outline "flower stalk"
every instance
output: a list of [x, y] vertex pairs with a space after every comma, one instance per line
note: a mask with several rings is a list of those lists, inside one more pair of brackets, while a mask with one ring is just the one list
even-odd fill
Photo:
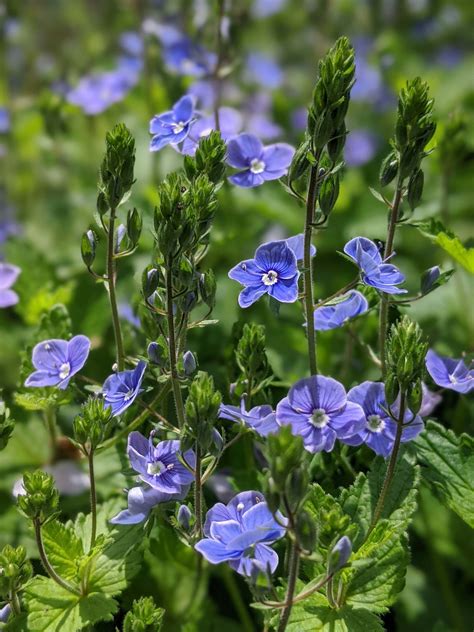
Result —
[[76, 595], [80, 596], [81, 592], [60, 576], [55, 570], [50, 563], [45, 549], [43, 540], [40, 520], [36, 519], [33, 522], [35, 537], [41, 561], [44, 568], [48, 575], [60, 586], [69, 592]]
[[106, 268], [108, 293], [111, 310], [113, 327], [116, 346], [116, 351], [117, 371], [124, 371], [124, 349], [117, 303], [115, 283], [116, 285], [116, 275], [115, 246], [115, 231], [116, 209], [111, 207], [107, 238], [108, 238], [107, 249], [107, 255]]

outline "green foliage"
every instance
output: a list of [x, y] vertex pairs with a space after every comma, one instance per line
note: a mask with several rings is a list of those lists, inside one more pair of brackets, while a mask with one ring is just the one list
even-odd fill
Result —
[[458, 237], [444, 226], [440, 221], [431, 218], [429, 221], [421, 222], [412, 222], [407, 225], [416, 227], [420, 233], [434, 243], [439, 246], [464, 268], [473, 275], [474, 273], [474, 248], [464, 246]]
[[4, 449], [7, 445], [12, 434], [15, 426], [15, 422], [11, 417], [9, 408], [7, 408], [5, 402], [0, 399], [0, 451]]
[[467, 433], [456, 436], [454, 432], [445, 428], [433, 421], [429, 421], [425, 430], [416, 441], [416, 450], [422, 466], [422, 479], [442, 501], [461, 517], [470, 527], [474, 529], [474, 440]]
[[59, 502], [59, 497], [58, 492], [54, 485], [54, 480], [52, 476], [40, 470], [32, 472], [26, 472], [23, 477], [23, 485], [25, 492], [19, 495], [17, 500], [19, 508], [25, 516], [40, 524], [44, 524], [53, 518], [57, 511]]
[[151, 597], [143, 597], [133, 602], [131, 610], [126, 614], [123, 625], [123, 632], [160, 632], [165, 611], [161, 608], [157, 608]]
[[188, 438], [194, 438], [204, 452], [209, 448], [212, 440], [212, 429], [217, 417], [218, 412], [222, 399], [221, 395], [215, 388], [213, 378], [205, 372], [199, 371], [191, 383], [188, 396], [185, 403], [185, 411], [188, 434]]
[[106, 150], [100, 170], [99, 189], [99, 194], [97, 202], [97, 206], [100, 216], [112, 209], [116, 209], [130, 190], [134, 181], [135, 147], [135, 141], [130, 132], [124, 124], [116, 124], [112, 130], [106, 134]]

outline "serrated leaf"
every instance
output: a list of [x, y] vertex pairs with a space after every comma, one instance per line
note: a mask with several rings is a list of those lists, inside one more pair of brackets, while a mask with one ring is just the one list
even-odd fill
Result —
[[57, 520], [53, 520], [45, 525], [42, 530], [44, 543], [50, 562], [60, 576], [67, 580], [77, 579], [78, 571], [78, 566], [77, 562], [84, 554], [83, 546], [81, 541], [76, 535], [71, 527], [64, 525]]
[[68, 404], [72, 399], [72, 395], [66, 391], [57, 389], [53, 391], [52, 389], [38, 389], [39, 392], [21, 392], [15, 393], [14, 397], [15, 403], [24, 409], [30, 411], [41, 411], [62, 406]]
[[415, 446], [422, 466], [422, 478], [431, 488], [435, 494], [467, 523], [470, 527], [474, 528], [474, 439], [466, 434], [458, 436], [453, 432], [432, 421], [428, 421], [424, 432], [416, 439]]
[[455, 234], [450, 231], [440, 222], [434, 219], [424, 222], [413, 222], [404, 225], [412, 226], [418, 229], [420, 233], [439, 246], [461, 265], [472, 274], [474, 274], [474, 248], [466, 248]]
[[28, 629], [32, 632], [76, 632], [89, 625], [93, 625], [99, 621], [111, 621], [118, 608], [117, 602], [110, 597], [101, 593], [92, 592], [85, 596], [77, 596], [64, 589], [49, 578], [37, 576], [30, 583], [25, 592], [28, 608]]

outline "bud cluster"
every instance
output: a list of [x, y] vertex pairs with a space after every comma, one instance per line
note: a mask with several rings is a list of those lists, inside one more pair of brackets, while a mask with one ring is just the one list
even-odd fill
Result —
[[[272, 374], [266, 353], [266, 347], [265, 326], [254, 323], [246, 323], [243, 327], [241, 336], [237, 344], [235, 351], [235, 356], [238, 367], [241, 372], [236, 385], [235, 394], [240, 397], [244, 393], [251, 395], [257, 391], [265, 385], [267, 380]], [[251, 387], [252, 393], [249, 392], [249, 386]]]
[[74, 438], [77, 443], [84, 447], [87, 446], [87, 450], [94, 450], [105, 438], [109, 430], [113, 419], [112, 412], [110, 407], [105, 407], [103, 399], [95, 397], [90, 397], [82, 407], [81, 412], [74, 420], [73, 424]]
[[6, 406], [5, 402], [0, 399], [0, 450], [3, 450], [7, 445], [13, 431], [15, 424], [14, 420], [10, 416], [10, 410]]
[[115, 209], [130, 190], [134, 181], [135, 147], [135, 141], [130, 132], [124, 124], [118, 124], [106, 136], [106, 151], [100, 168], [99, 191], [97, 202], [98, 213], [102, 216], [111, 209]]
[[226, 154], [226, 147], [218, 131], [213, 131], [206, 137], [201, 139], [195, 153], [194, 157], [189, 156], [185, 156], [184, 163], [184, 167], [186, 175], [189, 180], [193, 180], [200, 174], [204, 174], [208, 177], [209, 181], [216, 185], [220, 184], [224, 178], [226, 169], [224, 161]]
[[29, 580], [32, 576], [33, 572], [32, 566], [27, 557], [26, 549], [22, 546], [15, 548], [7, 544], [0, 552], [0, 597], [6, 597], [15, 593], [23, 587]]
[[59, 500], [59, 496], [54, 484], [54, 480], [52, 476], [40, 470], [32, 472], [25, 472], [23, 479], [23, 485], [25, 493], [19, 495], [17, 500], [19, 509], [29, 518], [41, 524], [44, 524], [55, 516], [58, 508]]
[[213, 378], [205, 372], [199, 371], [190, 386], [188, 396], [185, 403], [186, 429], [186, 437], [192, 444], [195, 440], [203, 453], [207, 452], [213, 440], [213, 429], [222, 399], [220, 394], [215, 388]]
[[162, 625], [165, 612], [162, 608], [157, 608], [151, 597], [143, 597], [134, 601], [131, 609], [126, 615], [123, 624], [123, 632], [158, 632], [162, 629]]

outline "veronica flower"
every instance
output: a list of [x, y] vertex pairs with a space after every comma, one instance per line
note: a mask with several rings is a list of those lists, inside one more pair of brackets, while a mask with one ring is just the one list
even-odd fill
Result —
[[85, 335], [76, 335], [69, 341], [58, 339], [52, 339], [41, 342], [34, 347], [32, 355], [32, 361], [35, 371], [25, 380], [25, 387], [43, 387], [56, 386], [61, 389], [65, 389], [68, 385], [71, 378], [82, 369], [88, 357], [90, 349], [90, 341]]
[[262, 405], [254, 407], [247, 412], [245, 408], [245, 399], [242, 398], [240, 407], [231, 405], [221, 404], [219, 411], [219, 418], [244, 423], [260, 435], [265, 436], [272, 433], [277, 433], [279, 429], [274, 411], [270, 405]]
[[187, 495], [189, 488], [181, 488], [180, 493], [165, 493], [148, 486], [138, 486], [130, 489], [127, 494], [128, 502], [128, 507], [110, 520], [111, 524], [125, 524], [123, 525], [137, 524], [147, 519], [152, 509], [159, 504], [175, 500], [181, 500]]
[[[356, 447], [364, 443], [377, 454], [385, 458], [389, 456], [392, 451], [397, 431], [397, 425], [387, 412], [388, 407], [385, 400], [385, 388], [383, 383], [366, 381], [351, 389], [347, 395], [348, 401], [352, 402], [361, 406], [364, 412], [365, 422], [364, 427], [351, 437], [345, 438], [343, 442]], [[401, 441], [407, 442], [415, 438], [424, 428], [423, 421], [419, 415], [414, 416], [412, 411], [406, 410], [403, 422], [407, 423], [402, 432]], [[398, 408], [395, 404], [391, 409], [394, 416], [398, 415]]]
[[276, 418], [279, 425], [291, 425], [293, 434], [302, 436], [306, 450], [313, 453], [323, 451], [329, 452], [333, 449], [336, 438], [343, 440], [359, 432], [365, 425], [364, 411], [359, 405], [348, 401], [344, 387], [334, 379], [322, 376], [313, 376], [298, 381], [290, 390], [287, 397], [280, 401], [276, 410]]
[[[201, 118], [191, 125], [189, 134], [183, 143], [181, 153], [188, 155], [194, 155], [200, 140], [208, 136], [215, 128], [215, 116], [211, 115]], [[242, 127], [242, 117], [238, 111], [233, 108], [227, 107], [223, 107], [219, 109], [219, 127], [221, 136], [224, 141], [227, 141], [238, 133]]]
[[348, 320], [368, 311], [368, 303], [365, 297], [358, 291], [353, 290], [341, 296], [341, 300], [333, 304], [324, 305], [318, 308], [314, 312], [314, 326], [315, 330], [328, 330], [337, 328], [343, 326]]
[[158, 151], [167, 145], [176, 145], [182, 142], [188, 136], [190, 129], [190, 125], [193, 119], [194, 113], [194, 101], [191, 96], [185, 95], [175, 103], [172, 109], [160, 115], [156, 115], [150, 122], [150, 132], [153, 136], [150, 145], [150, 151]]
[[14, 265], [0, 262], [0, 308], [6, 308], [14, 305], [18, 303], [19, 299], [18, 295], [11, 288], [16, 281], [21, 271], [20, 268]]
[[[153, 442], [154, 432], [150, 433], [148, 440], [139, 432], [135, 431], [129, 434], [127, 452], [131, 467], [138, 473], [140, 479], [154, 489], [169, 494], [180, 493], [183, 487], [190, 485], [194, 479], [193, 475], [183, 464], [180, 459], [180, 440], [169, 440], [161, 441], [155, 446]], [[195, 454], [191, 449], [182, 454], [186, 462], [194, 469], [195, 463]]]
[[142, 391], [141, 386], [147, 363], [141, 360], [134, 369], [115, 373], [108, 377], [104, 383], [102, 390], [105, 402], [111, 409], [114, 416], [119, 416], [133, 403], [138, 395]]
[[0, 133], [6, 133], [9, 131], [10, 127], [10, 115], [9, 110], [5, 107], [0, 107]]
[[245, 118], [245, 129], [247, 133], [252, 134], [261, 139], [268, 140], [272, 140], [282, 135], [282, 128], [272, 120], [272, 110], [273, 104], [271, 96], [267, 93], [263, 92], [259, 92], [251, 95], [247, 100], [245, 106], [246, 111]]
[[462, 359], [455, 359], [438, 355], [431, 348], [427, 353], [425, 361], [428, 372], [437, 385], [464, 394], [469, 393], [474, 387], [474, 368], [471, 368], [472, 364], [468, 367]]
[[297, 266], [297, 262], [294, 252], [290, 249], [285, 241], [277, 241], [264, 244], [256, 250], [254, 259], [244, 260], [229, 271], [228, 276], [245, 286], [238, 297], [239, 305], [243, 308], [249, 307], [263, 295], [268, 294], [278, 301], [286, 303], [291, 303], [296, 301], [298, 297], [298, 284], [299, 272]]
[[395, 286], [405, 281], [404, 275], [393, 265], [384, 262], [378, 248], [374, 242], [364, 237], [356, 237], [348, 242], [344, 247], [344, 252], [357, 264], [361, 271], [361, 279], [364, 283], [373, 287], [382, 292], [389, 294], [397, 294], [406, 293], [406, 291]]
[[278, 511], [278, 524], [269, 509], [261, 493], [253, 491], [238, 493], [226, 506], [219, 502], [208, 511], [204, 527], [204, 533], [206, 537], [198, 542], [194, 547], [212, 564], [218, 564], [222, 562], [228, 562], [231, 567], [240, 574], [249, 577], [253, 576], [255, 572], [274, 572], [278, 564], [278, 555], [268, 546], [285, 535], [285, 528], [280, 524], [285, 524], [286, 520]]
[[227, 161], [230, 166], [242, 170], [228, 178], [231, 182], [241, 187], [250, 188], [258, 186], [269, 180], [275, 180], [286, 174], [294, 154], [294, 147], [284, 143], [278, 143], [264, 147], [260, 140], [252, 134], [242, 134], [228, 142], [228, 150]]
[[188, 37], [172, 27], [167, 27], [166, 36], [163, 32], [162, 40], [163, 44], [163, 59], [168, 68], [181, 75], [200, 77], [210, 74], [214, 70], [217, 59], [215, 53], [210, 52], [194, 42]]
[[422, 381], [422, 403], [420, 409], [418, 413], [421, 417], [426, 417], [430, 415], [443, 399], [440, 393], [436, 393], [432, 391]]
[[278, 88], [282, 84], [284, 76], [280, 67], [273, 58], [259, 53], [252, 53], [247, 56], [246, 73], [249, 79], [254, 82], [258, 83], [265, 88], [274, 89]]
[[376, 138], [369, 132], [362, 130], [353, 130], [347, 137], [344, 149], [344, 161], [350, 166], [361, 166], [369, 162], [376, 155], [377, 147]]

